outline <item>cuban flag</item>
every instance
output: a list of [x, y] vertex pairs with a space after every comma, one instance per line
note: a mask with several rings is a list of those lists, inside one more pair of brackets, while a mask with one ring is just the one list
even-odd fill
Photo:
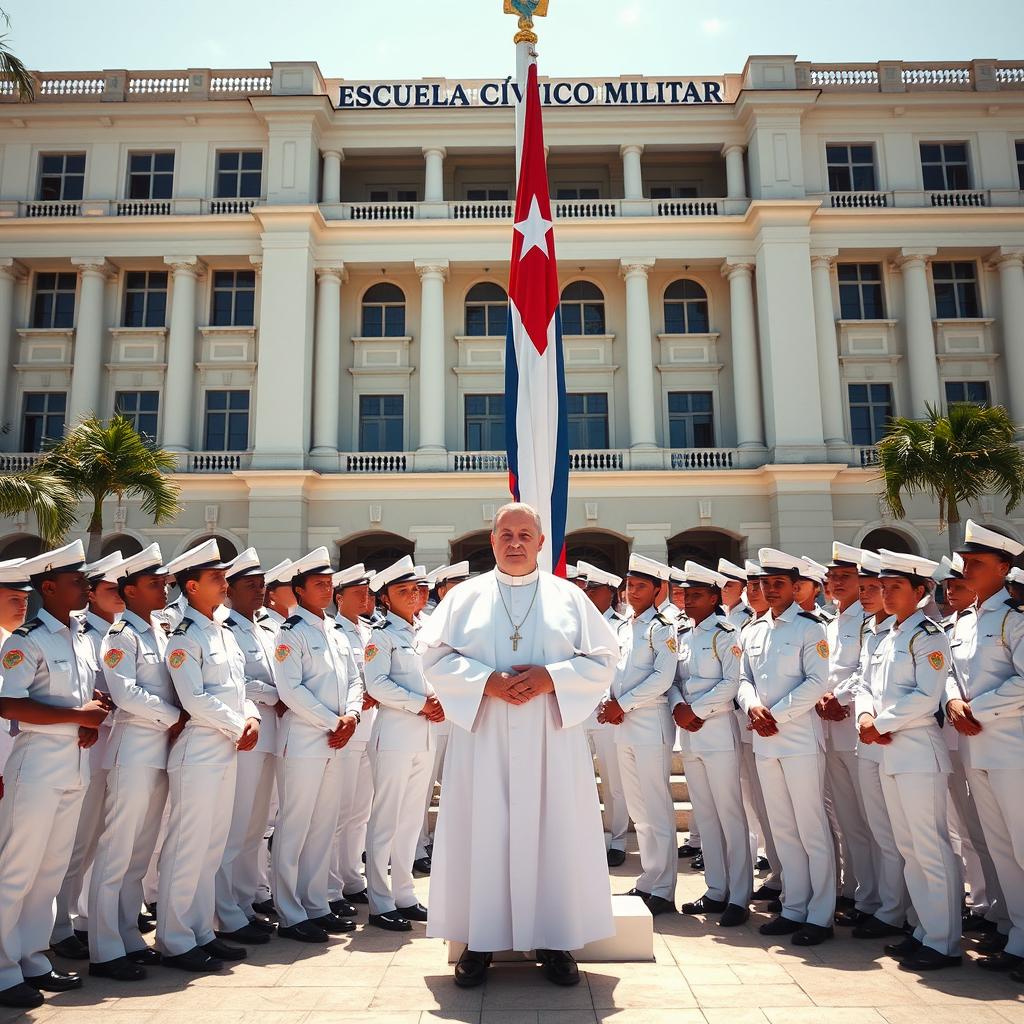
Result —
[[505, 368], [506, 432], [510, 488], [514, 500], [526, 502], [539, 511], [547, 543], [541, 553], [541, 567], [565, 576], [565, 529], [567, 509], [569, 458], [563, 349], [559, 307], [559, 291], [536, 62], [530, 62], [524, 95], [525, 111], [512, 244]]

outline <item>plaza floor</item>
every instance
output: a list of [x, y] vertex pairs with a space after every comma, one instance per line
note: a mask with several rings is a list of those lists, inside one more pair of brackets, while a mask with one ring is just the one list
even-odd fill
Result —
[[[249, 959], [216, 975], [196, 977], [152, 967], [145, 982], [128, 985], [87, 978], [82, 990], [48, 997], [45, 1006], [28, 1013], [0, 1009], [0, 1024], [13, 1020], [66, 1024], [408, 1024], [427, 1024], [443, 1020], [473, 1024], [640, 1024], [665, 1021], [674, 1024], [996, 1024], [1024, 1024], [1024, 987], [979, 969], [969, 940], [963, 967], [920, 977], [902, 972], [881, 951], [882, 941], [859, 942], [838, 928], [836, 939], [814, 949], [800, 949], [759, 936], [756, 926], [767, 918], [756, 913], [745, 927], [724, 931], [699, 919], [663, 915], [655, 921], [655, 963], [586, 965], [580, 986], [564, 990], [546, 983], [532, 964], [493, 965], [485, 987], [467, 991], [455, 988], [442, 941], [425, 939], [421, 925], [409, 935], [395, 935], [364, 927], [321, 948], [280, 940], [251, 949]], [[703, 892], [703, 876], [682, 865], [676, 902], [695, 898]], [[624, 866], [613, 871], [613, 891], [629, 890], [639, 863], [634, 846]], [[428, 879], [421, 879], [421, 896], [426, 903]], [[57, 961], [66, 970], [83, 966]]]

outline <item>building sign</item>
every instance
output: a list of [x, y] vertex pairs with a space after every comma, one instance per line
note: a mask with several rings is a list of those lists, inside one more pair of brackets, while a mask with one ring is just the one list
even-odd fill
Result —
[[[388, 82], [335, 82], [338, 109], [356, 109], [466, 107], [506, 107], [514, 105], [520, 97], [520, 87], [510, 78], [503, 80]], [[541, 103], [550, 106], [622, 106], [724, 103], [725, 85], [723, 79], [619, 79], [599, 81], [550, 79], [540, 81]]]

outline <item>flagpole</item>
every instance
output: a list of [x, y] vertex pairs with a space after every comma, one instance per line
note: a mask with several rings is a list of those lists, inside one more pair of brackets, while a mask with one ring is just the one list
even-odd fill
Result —
[[537, 54], [535, 48], [537, 41], [533, 20], [533, 16], [547, 16], [548, 0], [504, 0], [504, 13], [518, 15], [517, 31], [514, 37], [516, 48], [515, 76], [520, 98], [516, 103], [515, 114], [516, 142], [516, 153], [515, 170], [517, 187], [520, 170], [523, 130], [525, 115], [525, 90], [529, 65], [536, 60]]

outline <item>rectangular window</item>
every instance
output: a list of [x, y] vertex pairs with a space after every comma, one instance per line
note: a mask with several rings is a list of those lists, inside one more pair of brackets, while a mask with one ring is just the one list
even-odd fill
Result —
[[608, 449], [609, 442], [608, 395], [604, 392], [571, 394], [567, 395], [567, 403], [569, 446], [571, 450]]
[[510, 189], [506, 187], [468, 187], [466, 190], [466, 199], [469, 201], [508, 201], [510, 196]]
[[892, 386], [887, 383], [849, 384], [848, 391], [851, 426], [851, 439], [853, 444], [867, 446], [877, 444], [882, 437], [887, 424], [893, 415], [892, 400]]
[[881, 264], [864, 263], [866, 264], [838, 264], [837, 271], [840, 298], [841, 318], [845, 320], [872, 320], [884, 318], [884, 310], [882, 276]]
[[166, 318], [168, 275], [166, 271], [130, 271], [125, 274], [125, 292], [123, 322], [124, 327], [154, 327], [161, 328], [166, 326]]
[[262, 189], [262, 159], [263, 155], [261, 151], [222, 151], [217, 153], [215, 192], [215, 198], [260, 198]]
[[204, 449], [208, 451], [244, 451], [248, 450], [250, 393], [248, 390], [211, 390], [206, 392], [205, 404]]
[[506, 446], [505, 437], [505, 400], [503, 394], [482, 394], [478, 395], [467, 395], [465, 399], [465, 447], [467, 451], [504, 451]]
[[972, 260], [962, 262], [936, 262], [932, 264], [933, 283], [937, 318], [942, 319], [976, 318], [981, 316], [976, 273], [976, 265]]
[[852, 145], [830, 144], [825, 147], [828, 176], [829, 192], [876, 191], [877, 187], [875, 171], [874, 148], [873, 144], [856, 144]]
[[364, 452], [401, 452], [404, 446], [404, 397], [400, 395], [361, 395], [359, 410], [359, 451]]
[[697, 198], [699, 193], [697, 186], [652, 185], [650, 188], [650, 199], [678, 199]]
[[77, 279], [77, 274], [69, 272], [56, 273], [47, 272], [35, 274], [32, 314], [32, 328], [65, 329], [74, 327], [75, 302]]
[[418, 192], [415, 188], [394, 187], [390, 188], [377, 188], [370, 190], [368, 199], [372, 202], [398, 202], [405, 203], [418, 201]]
[[925, 190], [936, 191], [970, 189], [971, 185], [969, 169], [967, 144], [963, 142], [937, 143], [928, 143], [922, 142], [920, 146], [923, 186]]
[[129, 154], [127, 192], [127, 198], [140, 200], [161, 199], [171, 199], [173, 191], [174, 152], [139, 152]]
[[1016, 141], [1015, 146], [1015, 150], [1018, 180], [1018, 187], [1024, 191], [1024, 141]]
[[137, 432], [152, 440], [157, 439], [159, 391], [118, 391], [115, 395], [115, 414], [123, 416], [131, 421], [132, 425]]
[[38, 193], [38, 199], [42, 201], [75, 201], [83, 199], [85, 166], [86, 157], [84, 153], [65, 153], [61, 154], [43, 154], [40, 158], [40, 171]]
[[669, 443], [671, 448], [709, 448], [715, 446], [712, 392], [669, 392], [668, 397], [669, 431]]
[[947, 405], [958, 403], [971, 403], [986, 407], [991, 406], [989, 381], [946, 381], [944, 389]]
[[557, 187], [555, 199], [568, 201], [577, 200], [595, 200], [600, 199], [600, 189], [595, 186], [581, 186], [577, 187]]
[[255, 271], [245, 271], [217, 270], [213, 276], [213, 293], [211, 315], [211, 326], [254, 326], [255, 290]]
[[64, 431], [67, 396], [65, 392], [31, 392], [24, 395], [22, 450], [26, 452], [38, 452], [42, 450], [44, 441], [60, 439]]

